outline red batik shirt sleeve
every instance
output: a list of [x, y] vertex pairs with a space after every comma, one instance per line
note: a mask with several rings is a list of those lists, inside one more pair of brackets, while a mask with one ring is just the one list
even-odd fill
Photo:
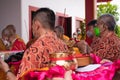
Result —
[[12, 46], [10, 50], [12, 51], [17, 50], [25, 50], [26, 49], [26, 45], [25, 45], [24, 41], [18, 38], [19, 39], [16, 39]]
[[[37, 43], [33, 45], [25, 51], [21, 64], [19, 68], [18, 76], [23, 74], [25, 72], [29, 70], [30, 69], [35, 68], [39, 68], [41, 65], [42, 60], [43, 62], [43, 58], [48, 58], [46, 54], [46, 57], [44, 53], [41, 52], [43, 51], [39, 51], [42, 50], [42, 45], [41, 46], [38, 42], [38, 45]], [[47, 60], [49, 59], [44, 59]], [[40, 48], [41, 48], [41, 49], [40, 49]]]

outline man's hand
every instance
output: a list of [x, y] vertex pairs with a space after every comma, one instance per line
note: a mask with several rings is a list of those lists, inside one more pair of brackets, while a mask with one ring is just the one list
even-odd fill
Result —
[[5, 62], [0, 58], [0, 68], [2, 68], [5, 72], [9, 70], [9, 67], [7, 63]]
[[71, 77], [72, 71], [73, 70], [70, 70], [66, 72], [64, 76], [64, 80], [72, 80], [72, 75]]
[[72, 75], [72, 70], [69, 70], [68, 72], [67, 70], [64, 76], [64, 78], [54, 78], [51, 80], [72, 80], [72, 78], [71, 73]]
[[5, 72], [6, 72], [7, 79], [10, 80], [17, 80], [15, 75], [11, 72], [8, 72], [10, 69], [7, 63], [5, 62], [0, 58], [0, 69], [1, 67], [4, 71]]
[[107, 59], [103, 59], [99, 62], [102, 64], [108, 62], [112, 62], [112, 61]]
[[64, 78], [54, 78], [51, 80], [64, 80]]

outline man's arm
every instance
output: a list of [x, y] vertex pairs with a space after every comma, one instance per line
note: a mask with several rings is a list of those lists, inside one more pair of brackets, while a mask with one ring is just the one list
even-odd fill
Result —
[[16, 76], [12, 73], [7, 63], [5, 62], [1, 59], [0, 60], [0, 68], [2, 68], [6, 74], [8, 80], [16, 80]]
[[16, 80], [16, 76], [10, 71], [11, 72], [6, 72], [7, 78], [7, 80]]

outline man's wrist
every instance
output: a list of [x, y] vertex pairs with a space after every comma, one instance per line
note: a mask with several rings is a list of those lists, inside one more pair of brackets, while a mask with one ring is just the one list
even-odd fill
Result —
[[10, 72], [11, 74], [12, 72], [9, 68], [8, 70], [4, 72], [7, 74]]

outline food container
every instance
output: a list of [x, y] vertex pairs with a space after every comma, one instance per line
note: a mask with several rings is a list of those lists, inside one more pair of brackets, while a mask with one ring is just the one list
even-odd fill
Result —
[[52, 67], [58, 65], [62, 66], [67, 70], [75, 70], [77, 67], [77, 62], [76, 64], [74, 57], [73, 59], [72, 53], [66, 52], [61, 52], [57, 53], [54, 53], [50, 54], [50, 67]]
[[76, 58], [78, 65], [78, 67], [86, 66], [90, 64], [91, 64], [91, 57], [89, 55], [77, 54], [73, 56]]

